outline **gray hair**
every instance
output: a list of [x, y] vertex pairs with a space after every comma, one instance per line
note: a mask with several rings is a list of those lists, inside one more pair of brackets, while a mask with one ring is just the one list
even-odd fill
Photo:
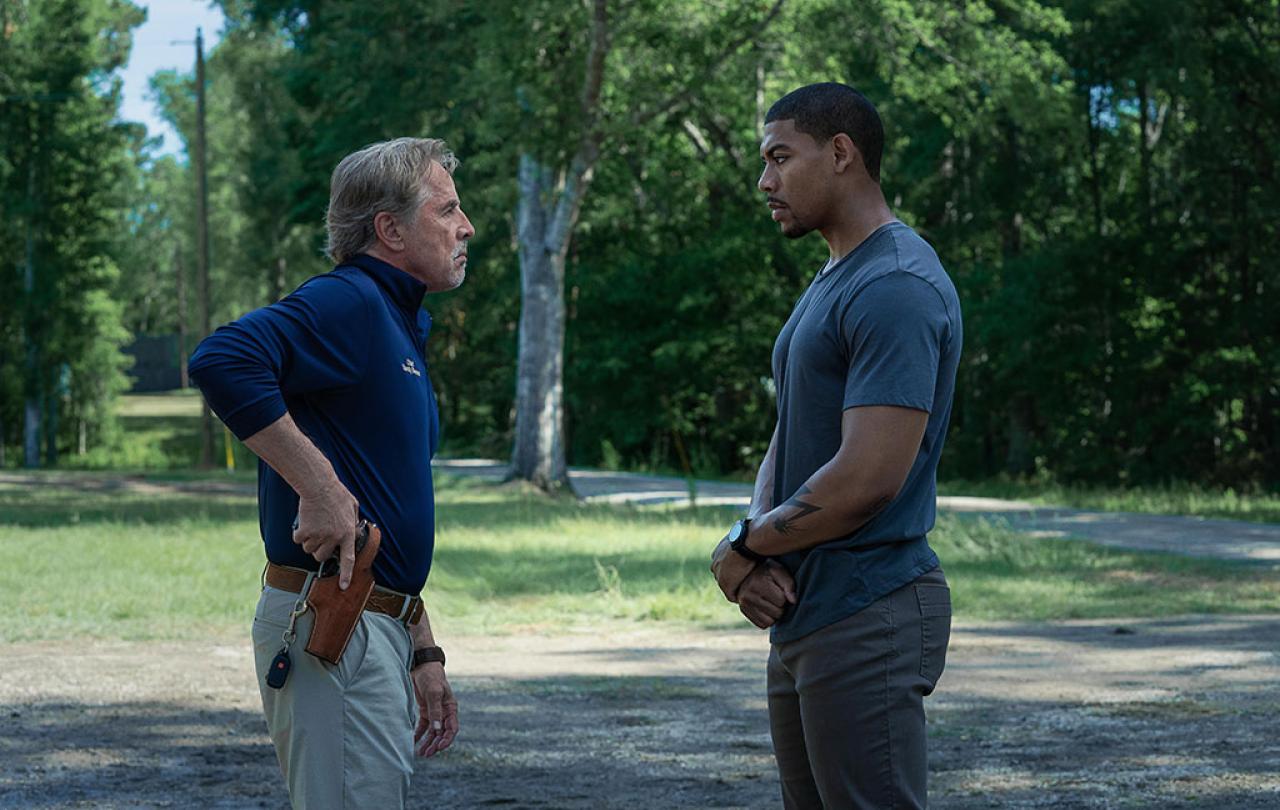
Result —
[[372, 144], [344, 158], [333, 171], [327, 218], [328, 239], [325, 254], [338, 265], [365, 251], [376, 242], [374, 219], [377, 213], [386, 212], [403, 222], [416, 211], [426, 199], [425, 179], [436, 162], [452, 175], [459, 162], [442, 139], [403, 137]]

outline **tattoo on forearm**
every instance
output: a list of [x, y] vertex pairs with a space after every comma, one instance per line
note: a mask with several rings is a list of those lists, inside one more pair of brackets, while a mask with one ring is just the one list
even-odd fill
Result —
[[868, 521], [876, 516], [892, 503], [893, 498], [889, 497], [883, 497], [870, 506], [868, 511], [867, 518]]
[[796, 522], [806, 516], [821, 511], [822, 507], [803, 500], [803, 496], [813, 494], [807, 486], [803, 486], [790, 498], [781, 505], [784, 507], [789, 506], [797, 508], [796, 513], [775, 518], [772, 524], [774, 529], [781, 534], [790, 535], [796, 528]]

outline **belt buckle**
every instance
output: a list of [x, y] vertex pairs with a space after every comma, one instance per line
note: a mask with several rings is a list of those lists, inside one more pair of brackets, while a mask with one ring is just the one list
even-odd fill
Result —
[[402, 606], [400, 611], [396, 617], [397, 621], [404, 623], [411, 612], [413, 598], [412, 596], [401, 594]]

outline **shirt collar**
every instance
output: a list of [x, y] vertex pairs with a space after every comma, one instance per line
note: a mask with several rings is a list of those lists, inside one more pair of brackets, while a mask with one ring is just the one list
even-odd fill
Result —
[[376, 281], [397, 305], [404, 309], [407, 314], [414, 317], [421, 308], [426, 291], [425, 284], [393, 265], [367, 254], [360, 254], [351, 258], [345, 263], [359, 268], [364, 271]]

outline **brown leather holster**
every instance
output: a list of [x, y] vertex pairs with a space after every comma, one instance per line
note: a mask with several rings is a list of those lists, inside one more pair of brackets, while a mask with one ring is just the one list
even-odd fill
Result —
[[[336, 572], [327, 576], [322, 575], [313, 581], [306, 599], [314, 614], [314, 626], [305, 648], [307, 652], [333, 664], [338, 664], [353, 634], [375, 585], [371, 568], [380, 544], [380, 531], [376, 525], [368, 524], [368, 537], [362, 548], [358, 545], [350, 583], [346, 591], [339, 589], [339, 577]], [[323, 571], [329, 566], [321, 566]]]

